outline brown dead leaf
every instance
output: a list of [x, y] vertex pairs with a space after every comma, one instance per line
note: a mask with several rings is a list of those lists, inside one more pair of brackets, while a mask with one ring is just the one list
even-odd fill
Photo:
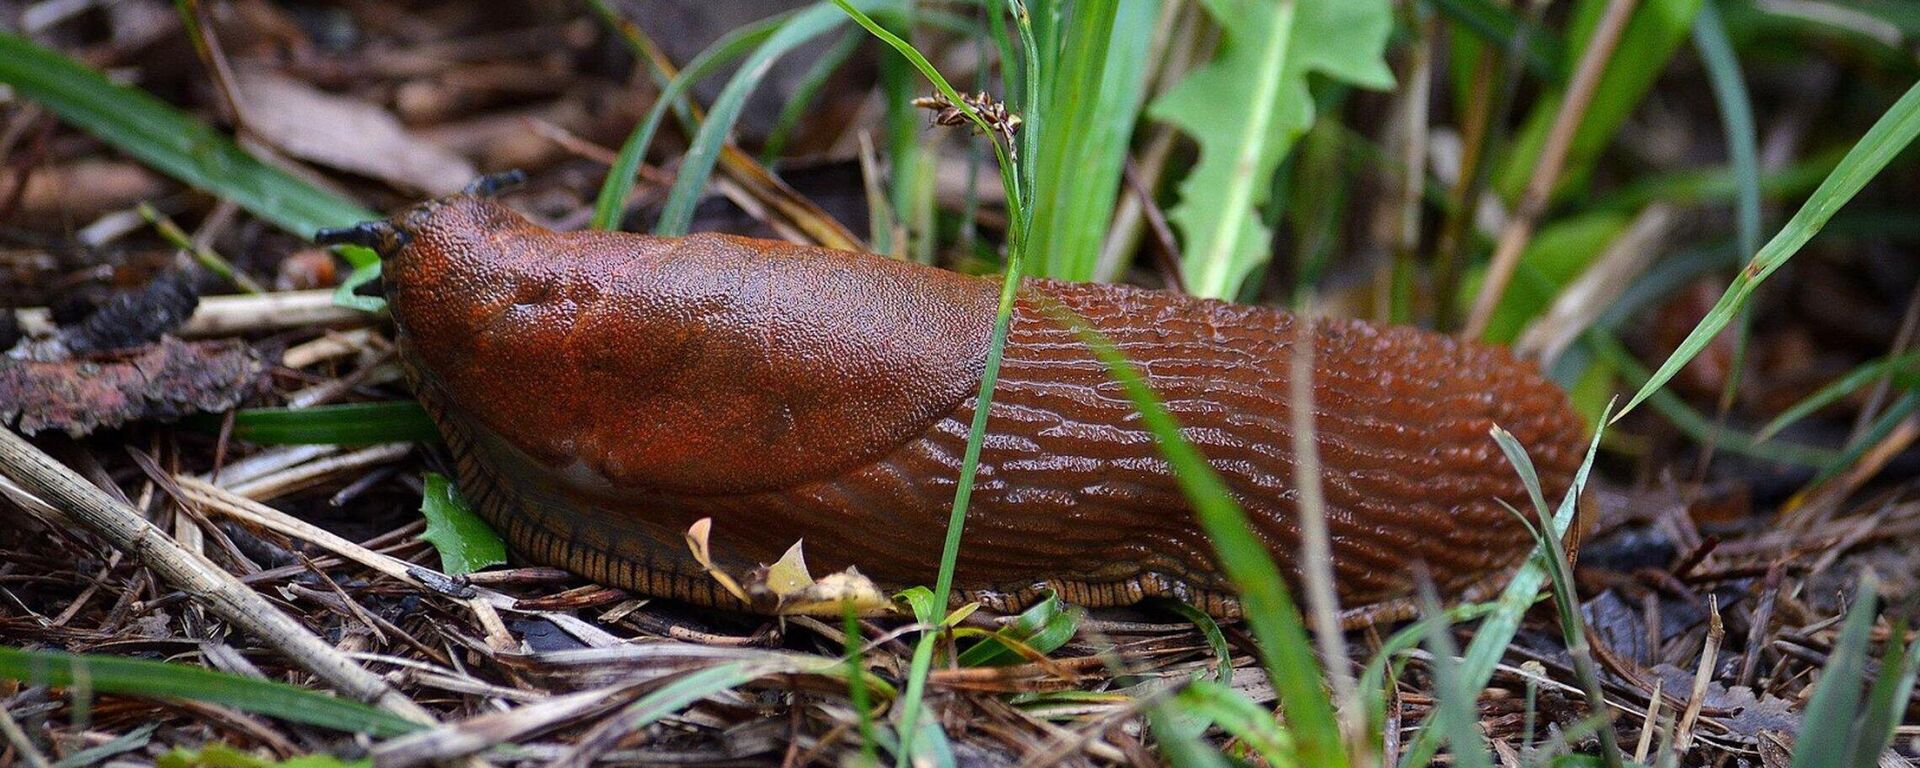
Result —
[[440, 196], [458, 191], [478, 174], [472, 163], [424, 139], [411, 135], [391, 113], [376, 105], [320, 91], [304, 83], [260, 68], [239, 68], [234, 75], [248, 128], [292, 156], [386, 181], [402, 188]]
[[157, 343], [129, 354], [109, 357], [84, 357], [50, 362], [0, 357], [0, 420], [29, 435], [45, 430], [61, 430], [75, 437], [141, 420], [172, 421], [193, 413], [226, 411], [236, 406], [261, 385], [265, 367], [253, 350], [238, 339], [188, 343], [166, 336]]

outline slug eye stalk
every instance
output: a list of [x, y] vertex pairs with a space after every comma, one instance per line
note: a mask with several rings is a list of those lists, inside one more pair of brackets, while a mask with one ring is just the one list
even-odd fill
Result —
[[382, 258], [389, 258], [407, 244], [411, 238], [387, 220], [374, 220], [359, 223], [348, 227], [320, 229], [314, 236], [314, 242], [323, 245], [357, 245], [373, 249]]

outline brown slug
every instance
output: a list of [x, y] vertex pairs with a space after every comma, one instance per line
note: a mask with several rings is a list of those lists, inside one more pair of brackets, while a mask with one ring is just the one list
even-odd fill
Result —
[[[594, 231], [552, 232], [477, 194], [423, 203], [391, 219], [323, 233], [323, 239], [376, 246], [408, 376], [455, 456], [460, 490], [523, 556], [617, 587], [709, 605], [738, 606], [689, 555], [682, 532], [711, 517], [716, 565], [737, 573], [775, 560], [797, 539], [817, 566], [858, 569], [886, 589], [933, 582], [996, 309], [999, 282], [870, 255], [714, 234], [668, 238]], [[1296, 318], [1284, 312], [1131, 287], [1028, 279], [1017, 299], [956, 572], [956, 597], [1011, 611], [1054, 589], [1064, 601], [1087, 606], [1126, 605], [1154, 595], [1184, 599], [1217, 616], [1237, 616], [1238, 605], [1153, 438], [1105, 367], [1047, 308], [1056, 303], [1081, 315], [1137, 364], [1189, 438], [1221, 474], [1290, 579], [1299, 553], [1287, 378]], [[1529, 449], [1548, 495], [1563, 493], [1584, 451], [1582, 423], [1561, 391], [1502, 350], [1419, 330], [1346, 320], [1314, 321], [1314, 404], [1337, 589], [1344, 606], [1373, 605], [1411, 592], [1420, 562], [1441, 590], [1455, 595], [1510, 570], [1533, 545], [1526, 527], [1501, 505], [1529, 508], [1524, 487], [1488, 433], [1499, 424]]]

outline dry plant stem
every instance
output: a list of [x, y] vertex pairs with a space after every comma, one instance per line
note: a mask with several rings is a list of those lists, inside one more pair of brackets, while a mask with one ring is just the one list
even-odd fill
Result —
[[1123, 176], [1158, 246], [1154, 251], [1156, 264], [1168, 289], [1183, 293], [1187, 293], [1180, 267], [1181, 257], [1178, 243], [1161, 208], [1153, 199], [1150, 189], [1142, 180], [1135, 163], [1130, 157], [1124, 161]]
[[1307, 606], [1326, 674], [1332, 689], [1347, 744], [1357, 747], [1365, 743], [1366, 714], [1361, 710], [1357, 689], [1348, 660], [1334, 580], [1324, 494], [1314, 418], [1314, 344], [1307, 338], [1315, 326], [1311, 296], [1306, 296], [1298, 308], [1299, 319], [1294, 323], [1296, 337], [1290, 346], [1289, 405], [1301, 534], [1301, 561]]
[[145, 518], [112, 498], [10, 430], [0, 430], [0, 471], [24, 489], [123, 551], [130, 553], [156, 575], [198, 599], [225, 620], [259, 637], [286, 657], [347, 696], [374, 703], [413, 722], [434, 723], [432, 715], [387, 684], [383, 678], [359, 666], [228, 573], [181, 548]]
[[1717, 596], [1709, 594], [1709, 629], [1700, 657], [1688, 703], [1677, 725], [1676, 737], [1673, 746], [1676, 759], [1683, 759], [1691, 749], [1695, 734], [1694, 728], [1700, 715], [1709, 684], [1712, 680], [1718, 652], [1725, 635], [1725, 631], [1718, 608]]
[[1633, 763], [1644, 766], [1651, 747], [1652, 739], [1658, 723], [1657, 717], [1663, 701], [1662, 693], [1664, 678], [1656, 678], [1646, 714], [1642, 721], [1640, 732], [1633, 758]]
[[569, 722], [579, 722], [594, 713], [626, 703], [638, 686], [635, 682], [550, 698], [503, 712], [490, 712], [428, 730], [389, 740], [375, 747], [370, 755], [381, 768], [408, 768], [473, 754], [498, 744], [514, 742], [526, 736]]
[[1665, 243], [1677, 224], [1677, 215], [1669, 205], [1653, 204], [1642, 210], [1623, 233], [1615, 239], [1589, 267], [1564, 289], [1545, 313], [1528, 326], [1514, 345], [1515, 354], [1536, 359], [1543, 369], [1550, 369], [1563, 352], [1590, 328], [1664, 249]]
[[[1432, 47], [1439, 43], [1440, 17], [1436, 14], [1421, 26], [1421, 37], [1410, 47], [1406, 91], [1399, 110], [1402, 139], [1400, 185], [1397, 203], [1397, 222], [1393, 230], [1392, 250], [1394, 257], [1393, 285], [1389, 289], [1389, 297], [1398, 293], [1401, 285], [1410, 285], [1421, 232], [1421, 215], [1425, 183], [1429, 137], [1429, 109], [1432, 74]], [[1390, 299], [1381, 306], [1389, 310], [1394, 302]]]
[[1535, 169], [1513, 215], [1502, 232], [1488, 272], [1461, 336], [1470, 339], [1482, 336], [1517, 267], [1519, 258], [1531, 239], [1537, 220], [1544, 211], [1558, 182], [1574, 137], [1627, 22], [1638, 0], [1611, 0], [1581, 59], [1573, 80], [1557, 112]]
[[[454, 582], [444, 575], [374, 551], [272, 508], [195, 477], [180, 475], [175, 478], [185, 499], [222, 513], [319, 546], [337, 555], [417, 588], [446, 591], [427, 583], [428, 579], [451, 586]], [[513, 599], [492, 590], [476, 589], [476, 596], [459, 598], [486, 630], [489, 645], [499, 651], [518, 647], [498, 614], [498, 609], [512, 607]], [[541, 613], [584, 644], [599, 647], [620, 643], [617, 638], [585, 621], [566, 613]]]
[[0, 733], [13, 747], [27, 768], [51, 768], [48, 760], [28, 738], [10, 712], [0, 708]]
[[257, 501], [265, 501], [312, 486], [330, 474], [373, 467], [399, 460], [413, 450], [413, 444], [383, 444], [313, 461], [253, 480], [228, 484], [228, 490]]

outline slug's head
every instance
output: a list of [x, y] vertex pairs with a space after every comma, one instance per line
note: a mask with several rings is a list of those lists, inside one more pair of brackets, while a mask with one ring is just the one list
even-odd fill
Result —
[[481, 233], [517, 225], [525, 225], [525, 221], [502, 206], [491, 203], [488, 199], [523, 183], [526, 177], [518, 169], [479, 177], [458, 194], [419, 203], [387, 219], [372, 220], [346, 227], [322, 229], [315, 234], [315, 242], [324, 245], [347, 244], [363, 246], [373, 250], [384, 260], [394, 259], [415, 242], [430, 243], [445, 248]]

